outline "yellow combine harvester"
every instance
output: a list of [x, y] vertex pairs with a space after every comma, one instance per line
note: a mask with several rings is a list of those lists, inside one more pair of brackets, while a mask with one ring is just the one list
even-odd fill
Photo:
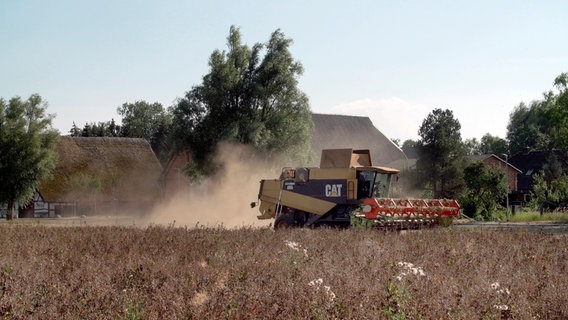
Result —
[[251, 207], [256, 207], [259, 203], [260, 219], [275, 219], [274, 225], [275, 229], [289, 227], [304, 227], [326, 225], [348, 227], [355, 221], [368, 225], [372, 225], [401, 228], [410, 228], [424, 225], [445, 224], [451, 223], [452, 219], [458, 216], [460, 208], [456, 200], [438, 199], [398, 199], [388, 198], [392, 177], [400, 171], [392, 168], [371, 165], [370, 150], [332, 149], [322, 151], [320, 167], [283, 168], [280, 178], [261, 180], [258, 201], [251, 203]]

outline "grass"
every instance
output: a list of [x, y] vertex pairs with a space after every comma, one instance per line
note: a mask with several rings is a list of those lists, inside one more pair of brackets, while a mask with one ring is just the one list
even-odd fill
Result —
[[1, 224], [0, 229], [0, 318], [78, 319], [419, 319], [460, 319], [537, 318], [568, 319], [568, 235], [516, 232], [500, 232], [443, 228], [404, 232], [389, 232], [373, 230], [295, 229], [278, 232], [267, 229], [188, 228], [151, 226], [146, 228], [77, 226], [56, 228], [39, 225]]
[[522, 211], [509, 216], [509, 221], [514, 222], [529, 222], [546, 221], [557, 222], [568, 223], [568, 213], [548, 212], [541, 215], [538, 211]]

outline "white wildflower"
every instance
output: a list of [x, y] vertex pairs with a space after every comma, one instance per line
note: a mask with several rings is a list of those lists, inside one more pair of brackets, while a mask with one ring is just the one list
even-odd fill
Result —
[[501, 285], [497, 282], [495, 282], [491, 284], [491, 288], [498, 294], [503, 294], [510, 295], [510, 290], [507, 288], [501, 288]]
[[492, 307], [498, 310], [507, 310], [510, 308], [506, 305], [495, 305]]
[[331, 301], [333, 301], [336, 297], [335, 293], [332, 291], [331, 290], [330, 286], [324, 286], [324, 288]]
[[310, 286], [317, 286], [319, 289], [319, 286], [323, 283], [323, 279], [322, 278], [318, 278], [318, 279], [310, 281], [308, 284]]
[[397, 275], [396, 279], [400, 281], [401, 280], [406, 276], [409, 275], [422, 276], [426, 276], [426, 275], [422, 268], [417, 266], [416, 268], [412, 263], [406, 262], [399, 262], [398, 261], [397, 266], [401, 267], [401, 272]]
[[[308, 284], [310, 286], [315, 288], [317, 292], [320, 288], [321, 286], [322, 288], [323, 280], [322, 278], [318, 278], [318, 279], [310, 281]], [[323, 286], [324, 290], [326, 294], [332, 303], [335, 300], [336, 296], [334, 292], [332, 291], [330, 286]]]
[[285, 240], [285, 242], [286, 246], [287, 246], [293, 250], [298, 251], [299, 251], [299, 249], [300, 245], [296, 242], [290, 241], [289, 240]]
[[293, 241], [285, 240], [285, 242], [286, 246], [287, 246], [293, 250], [296, 251], [300, 252], [300, 249], [302, 249], [302, 251], [305, 257], [307, 258], [308, 256], [307, 249], [303, 248], [302, 247], [299, 243]]

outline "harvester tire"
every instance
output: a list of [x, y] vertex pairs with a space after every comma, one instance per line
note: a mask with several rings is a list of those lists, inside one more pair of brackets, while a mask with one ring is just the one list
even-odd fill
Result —
[[281, 229], [285, 229], [293, 227], [294, 225], [290, 220], [290, 218], [284, 215], [282, 215], [276, 219], [274, 223], [274, 229], [276, 230]]

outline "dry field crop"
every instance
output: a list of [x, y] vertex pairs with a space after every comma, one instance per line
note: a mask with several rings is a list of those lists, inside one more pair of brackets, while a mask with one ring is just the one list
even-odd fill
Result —
[[568, 236], [539, 233], [444, 229], [436, 229], [406, 232], [388, 232], [372, 230], [336, 230], [330, 229], [273, 231], [266, 228], [190, 228], [153, 226], [142, 228], [119, 226], [75, 226], [56, 228], [37, 225], [1, 224], [0, 231], [0, 316], [5, 319], [312, 319], [534, 319], [568, 319]]

